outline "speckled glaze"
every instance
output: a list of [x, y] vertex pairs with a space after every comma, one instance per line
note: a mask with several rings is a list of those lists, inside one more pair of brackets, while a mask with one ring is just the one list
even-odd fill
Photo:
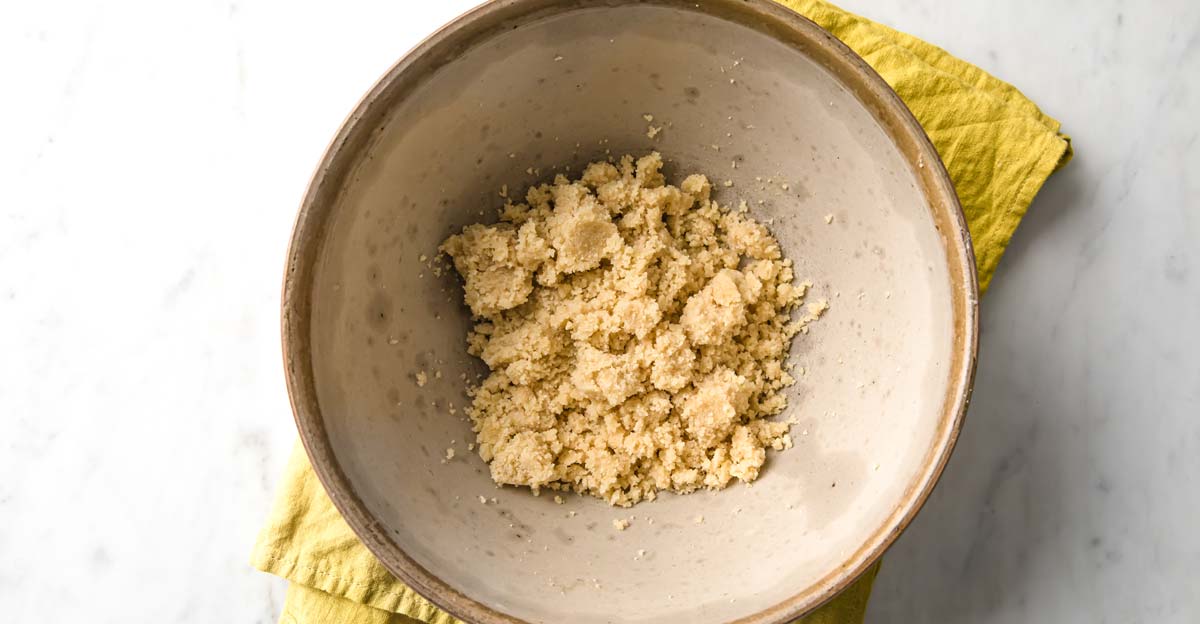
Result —
[[[284, 289], [283, 334], [289, 390], [303, 441], [333, 501], [362, 540], [396, 576], [462, 620], [481, 623], [732, 622], [779, 624], [808, 612], [849, 584], [886, 549], [925, 501], [953, 446], [969, 394], [976, 344], [976, 287], [970, 245], [952, 187], [928, 140], [902, 103], [858, 57], [806, 19], [765, 0], [556, 2], [548, 0], [507, 0], [484, 5], [445, 27], [399, 62], [362, 101], [328, 149], [302, 205], [293, 239]], [[813, 296], [829, 298], [831, 311], [792, 347], [793, 362], [804, 369], [783, 418], [794, 418], [795, 449], [771, 454], [759, 481], [718, 492], [671, 496], [626, 510], [570, 494], [560, 506], [550, 495], [494, 486], [482, 461], [465, 447], [473, 437], [461, 408], [468, 403], [463, 378], [484, 371], [466, 352], [463, 337], [470, 323], [454, 273], [435, 276], [418, 258], [435, 255], [438, 242], [467, 223], [494, 219], [502, 184], [516, 191], [553, 176], [555, 164], [577, 168], [593, 159], [659, 150], [668, 161], [668, 179], [701, 171], [718, 183], [718, 201], [747, 201], [760, 219], [767, 219], [803, 278], [817, 282]], [[614, 531], [612, 519], [633, 517], [628, 530]], [[648, 139], [646, 113], [663, 131]], [[413, 382], [418, 370], [430, 376], [423, 388]]]

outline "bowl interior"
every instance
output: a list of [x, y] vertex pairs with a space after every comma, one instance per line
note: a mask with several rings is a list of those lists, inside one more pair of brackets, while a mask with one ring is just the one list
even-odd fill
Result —
[[[313, 258], [298, 296], [311, 304], [299, 326], [312, 379], [293, 383], [293, 393], [316, 392], [298, 418], [320, 474], [350, 522], [388, 566], [434, 600], [475, 621], [582, 622], [774, 622], [815, 605], [849, 581], [891, 539], [935, 479], [957, 427], [957, 408], [969, 376], [969, 277], [961, 268], [966, 250], [950, 231], [956, 207], [918, 160], [928, 146], [904, 134], [853, 79], [821, 33], [794, 30], [797, 18], [766, 3], [616, 3], [602, 7], [544, 2], [507, 2], [478, 13], [455, 33], [439, 35], [393, 72], [352, 119], [353, 130], [333, 147], [307, 215], [302, 215], [296, 248]], [[466, 223], [494, 220], [502, 184], [514, 192], [595, 159], [653, 151], [665, 155], [669, 181], [700, 171], [715, 181], [721, 202], [747, 201], [758, 218], [768, 220], [802, 278], [816, 282], [813, 298], [828, 298], [831, 311], [793, 344], [792, 361], [806, 370], [789, 396], [795, 448], [770, 455], [758, 482], [712, 493], [662, 497], [626, 510], [570, 494], [560, 506], [550, 495], [494, 486], [484, 463], [465, 446], [474, 439], [463, 413], [465, 382], [485, 369], [464, 351], [469, 318], [453, 271], [438, 276], [420, 260]], [[612, 519], [632, 517], [628, 530], [614, 531]], [[418, 370], [430, 378], [422, 388], [413, 381]], [[647, 137], [648, 125], [664, 128], [654, 140]]]

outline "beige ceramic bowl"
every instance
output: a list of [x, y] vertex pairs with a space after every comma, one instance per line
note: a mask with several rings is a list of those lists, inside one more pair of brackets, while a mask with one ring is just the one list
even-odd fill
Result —
[[[478, 8], [433, 35], [388, 72], [351, 115], [324, 157], [299, 214], [286, 275], [283, 316], [287, 379], [298, 426], [317, 473], [350, 526], [395, 575], [462, 620], [480, 623], [738, 622], [772, 624], [789, 621], [831, 598], [875, 561], [918, 511], [951, 452], [969, 394], [977, 330], [974, 264], [960, 208], [941, 162], [907, 109], [863, 61], [813, 23], [767, 0], [643, 1], [502, 0]], [[833, 309], [793, 346], [793, 362], [805, 368], [784, 417], [795, 417], [795, 449], [771, 454], [760, 481], [714, 493], [662, 497], [626, 511], [573, 495], [563, 505], [523, 489], [493, 487], [484, 463], [464, 446], [473, 437], [460, 409], [468, 402], [460, 376], [482, 370], [463, 348], [469, 321], [454, 274], [436, 277], [419, 263], [446, 235], [498, 208], [497, 188], [523, 189], [556, 164], [576, 167], [607, 154], [642, 154], [659, 149], [669, 161], [668, 178], [698, 171], [734, 185], [720, 188], [718, 200], [747, 200], [772, 226], [802, 278], [813, 278]], [[665, 128], [656, 140], [647, 139], [645, 113]], [[611, 520], [632, 514], [636, 518], [625, 532], [614, 531]], [[411, 381], [419, 369], [431, 375], [424, 388]], [[452, 462], [441, 461], [452, 440], [459, 453]]]

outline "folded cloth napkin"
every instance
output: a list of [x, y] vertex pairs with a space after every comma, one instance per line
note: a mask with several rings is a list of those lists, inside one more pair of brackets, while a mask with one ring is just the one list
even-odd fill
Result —
[[[1070, 139], [1059, 131], [1061, 123], [1047, 116], [1012, 86], [926, 42], [852, 14], [820, 0], [778, 0], [824, 27], [863, 57], [900, 95], [926, 130], [947, 167], [961, 201], [974, 244], [981, 290], [986, 288], [1000, 258], [1022, 216], [1048, 176], [1072, 158]], [[253, 551], [252, 566], [292, 581], [280, 620], [284, 624], [335, 622], [353, 624], [396, 624], [405, 623], [454, 624], [459, 622], [395, 579], [358, 540], [328, 499], [302, 448], [298, 444], [286, 471], [272, 513]], [[801, 621], [805, 624], [859, 624], [863, 619], [877, 565], [831, 602]]]

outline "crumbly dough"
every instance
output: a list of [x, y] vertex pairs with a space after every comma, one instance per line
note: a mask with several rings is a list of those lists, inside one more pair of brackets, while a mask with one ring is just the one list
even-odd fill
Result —
[[791, 339], [826, 308], [824, 303], [810, 307], [804, 318], [792, 319], [809, 284], [794, 284], [792, 264], [768, 229], [747, 215], [744, 203], [734, 211], [710, 199], [711, 183], [702, 175], [689, 175], [678, 187], [665, 184], [660, 154], [653, 153], [636, 160], [626, 155], [619, 163], [593, 162], [575, 182], [559, 174], [553, 183], [529, 188], [523, 203], [506, 202], [497, 225], [470, 224], [441, 245], [464, 280], [465, 300], [477, 321], [467, 338], [468, 349], [492, 370], [474, 392], [470, 412], [480, 452], [496, 483], [581, 492], [625, 507], [653, 497], [662, 489], [681, 493], [726, 487], [734, 478], [748, 483], [758, 477], [769, 447], [779, 451], [791, 446], [787, 423], [768, 419], [785, 409], [784, 388], [794, 383], [785, 362]]

